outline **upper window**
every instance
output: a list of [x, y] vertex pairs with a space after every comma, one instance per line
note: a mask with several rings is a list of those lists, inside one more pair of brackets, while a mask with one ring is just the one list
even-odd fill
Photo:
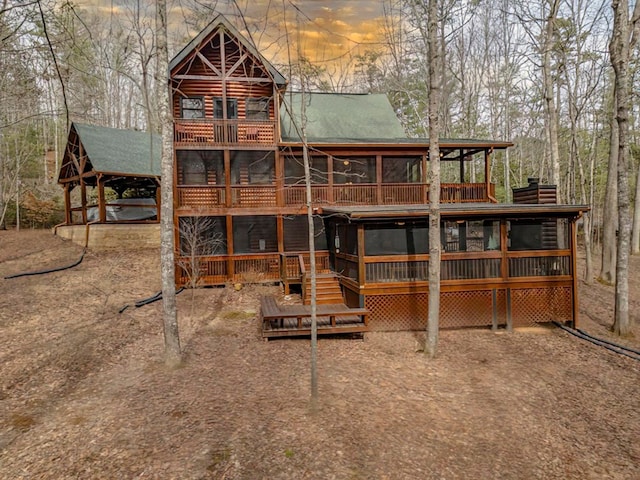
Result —
[[237, 100], [236, 98], [227, 98], [226, 103], [226, 117], [223, 108], [224, 104], [222, 98], [216, 97], [214, 100], [214, 118], [219, 119], [237, 119], [238, 115]]
[[382, 183], [416, 183], [421, 182], [422, 172], [422, 163], [420, 157], [382, 157]]
[[187, 97], [180, 99], [181, 113], [181, 117], [186, 119], [201, 118], [205, 118], [205, 112], [204, 97]]
[[269, 120], [270, 101], [270, 97], [263, 97], [259, 98], [246, 98], [245, 113], [246, 119], [251, 120]]
[[[303, 157], [287, 156], [284, 163], [285, 173], [285, 184], [290, 185], [303, 184], [305, 176]], [[309, 161], [311, 181], [312, 184], [328, 184], [327, 165], [327, 157], [315, 156], [309, 156]]]
[[364, 183], [376, 183], [376, 161], [375, 157], [352, 157], [338, 158], [334, 157], [333, 170], [334, 183], [339, 184]]

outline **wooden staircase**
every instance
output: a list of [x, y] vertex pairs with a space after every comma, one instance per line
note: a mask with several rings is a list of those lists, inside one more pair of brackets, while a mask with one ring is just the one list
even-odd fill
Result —
[[[339, 281], [337, 277], [332, 273], [317, 273], [316, 294], [316, 304], [344, 304], [344, 301]], [[311, 300], [311, 288], [310, 275], [307, 275], [302, 286], [303, 292], [303, 302], [305, 305], [309, 305]]]

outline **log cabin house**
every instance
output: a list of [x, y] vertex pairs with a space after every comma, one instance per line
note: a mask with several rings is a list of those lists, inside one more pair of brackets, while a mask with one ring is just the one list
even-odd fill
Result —
[[[316, 260], [319, 268], [318, 303], [341, 303], [369, 311], [367, 330], [425, 329], [428, 294], [428, 139], [408, 138], [386, 96], [289, 92], [286, 80], [234, 26], [220, 15], [170, 61], [170, 83], [175, 121], [175, 152], [174, 211], [176, 230], [177, 285], [187, 284], [191, 275], [186, 258], [197, 257], [198, 281], [200, 285], [218, 285], [233, 282], [282, 282], [286, 291], [298, 287], [307, 298], [309, 256], [302, 140], [303, 135], [309, 147], [312, 205], [314, 211]], [[441, 184], [442, 220], [442, 274], [441, 327], [530, 325], [551, 320], [574, 323], [577, 318], [576, 257], [576, 221], [587, 207], [545, 203], [537, 193], [551, 189], [534, 182], [515, 193], [516, 204], [498, 204], [489, 174], [493, 152], [512, 145], [502, 141], [441, 139], [441, 162], [457, 175], [457, 181]]]

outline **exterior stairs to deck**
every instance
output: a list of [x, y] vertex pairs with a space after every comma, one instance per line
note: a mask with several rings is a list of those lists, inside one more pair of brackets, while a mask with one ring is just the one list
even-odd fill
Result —
[[[317, 273], [316, 294], [316, 304], [344, 304], [344, 301], [339, 281], [336, 275], [332, 273]], [[311, 299], [311, 286], [310, 275], [306, 275], [304, 284], [302, 285], [303, 293], [303, 303], [306, 305], [310, 305]]]

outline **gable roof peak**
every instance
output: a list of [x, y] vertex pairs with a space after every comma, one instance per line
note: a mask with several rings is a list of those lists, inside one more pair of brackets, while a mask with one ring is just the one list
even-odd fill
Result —
[[233, 37], [239, 42], [259, 61], [263, 64], [268, 71], [276, 85], [283, 87], [287, 85], [287, 81], [281, 73], [265, 58], [261, 54], [253, 43], [247, 38], [222, 14], [217, 14], [205, 28], [199, 33], [178, 52], [169, 63], [169, 71], [172, 72], [177, 67], [196, 49], [202, 45], [221, 29], [225, 31]]

